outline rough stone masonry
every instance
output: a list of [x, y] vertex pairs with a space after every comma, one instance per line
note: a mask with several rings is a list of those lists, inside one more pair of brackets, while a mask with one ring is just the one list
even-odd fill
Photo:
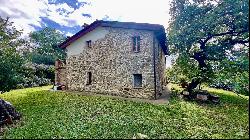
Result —
[[[97, 92], [101, 94], [106, 94], [127, 97], [132, 97], [148, 99], [154, 99], [160, 97], [165, 81], [165, 54], [161, 38], [159, 36], [158, 32], [146, 27], [151, 25], [149, 24], [145, 25], [134, 23], [109, 22], [95, 21], [98, 23], [92, 23], [88, 28], [84, 29], [59, 46], [62, 48], [66, 48], [67, 56], [65, 64], [60, 61], [56, 61], [55, 83], [66, 85], [67, 90], [76, 91], [86, 91]], [[134, 51], [135, 45], [139, 46], [139, 51]], [[134, 40], [134, 37], [139, 37], [139, 40]], [[85, 34], [79, 37], [80, 33]], [[90, 28], [96, 26], [93, 30]], [[135, 27], [130, 25], [136, 25]]]

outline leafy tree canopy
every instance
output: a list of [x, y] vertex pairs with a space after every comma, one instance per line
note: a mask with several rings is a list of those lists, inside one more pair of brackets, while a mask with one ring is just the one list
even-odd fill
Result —
[[41, 64], [54, 65], [55, 60], [58, 59], [64, 59], [65, 57], [65, 53], [62, 49], [58, 48], [58, 45], [63, 42], [66, 38], [64, 35], [55, 29], [46, 27], [46, 28], [43, 29], [39, 31], [35, 31], [31, 33], [30, 34], [31, 41], [34, 45], [36, 47], [35, 52], [32, 53], [32, 60], [34, 63]]
[[168, 36], [170, 49], [171, 53], [178, 56], [176, 63], [180, 68], [184, 75], [185, 75], [189, 78], [191, 82], [187, 88], [190, 92], [194, 88], [201, 82], [211, 82], [220, 74], [230, 72], [230, 73], [243, 71], [243, 73], [248, 73], [249, 57], [248, 53], [249, 51], [249, 10], [249, 1], [243, 0], [190, 0], [173, 0], [171, 6], [171, 17], [170, 25], [168, 29]]
[[24, 40], [20, 38], [22, 31], [19, 31], [12, 25], [13, 23], [9, 21], [9, 18], [4, 19], [0, 17], [0, 67], [0, 92], [10, 91], [8, 90], [15, 88], [17, 84], [20, 80], [22, 76], [19, 72], [21, 71], [22, 64], [23, 64], [25, 60], [23, 58], [19, 53], [17, 50], [19, 46], [22, 46], [25, 42]]

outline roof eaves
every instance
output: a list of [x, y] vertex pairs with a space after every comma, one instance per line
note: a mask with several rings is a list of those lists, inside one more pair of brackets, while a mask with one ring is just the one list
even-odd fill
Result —
[[81, 30], [71, 37], [69, 38], [59, 45], [59, 48], [63, 48], [61, 49], [65, 48], [73, 42], [89, 32], [93, 30], [97, 27], [101, 25], [101, 22], [100, 21], [96, 21], [94, 22], [88, 26]]

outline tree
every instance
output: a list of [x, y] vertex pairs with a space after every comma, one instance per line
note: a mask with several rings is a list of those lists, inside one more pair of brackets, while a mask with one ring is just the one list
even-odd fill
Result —
[[34, 52], [32, 52], [31, 59], [32, 57], [32, 62], [39, 64], [52, 65], [54, 65], [55, 60], [58, 59], [64, 59], [66, 55], [64, 51], [62, 49], [58, 48], [58, 45], [63, 42], [66, 38], [64, 35], [55, 29], [46, 27], [46, 28], [43, 29], [39, 31], [35, 31], [30, 33], [31, 43], [33, 43], [35, 47]]
[[[224, 71], [231, 66], [228, 62], [232, 61], [231, 58], [232, 56], [238, 59], [237, 52], [248, 54], [249, 40], [249, 1], [243, 0], [191, 0], [173, 0], [171, 6], [171, 18], [170, 25], [168, 29], [168, 36], [170, 49], [171, 53], [178, 56], [176, 63], [182, 69], [187, 72], [186, 75], [193, 76], [192, 77], [186, 91], [192, 93], [193, 89], [197, 87], [197, 85], [203, 82], [210, 82], [218, 76], [218, 72]], [[243, 49], [247, 50], [244, 52], [240, 51]], [[238, 50], [234, 48], [242, 48]], [[249, 68], [245, 70], [249, 72]], [[188, 70], [186, 69], [191, 69], [192, 71]]]
[[12, 25], [13, 23], [9, 21], [9, 18], [3, 19], [1, 16], [0, 19], [0, 68], [0, 92], [2, 91], [3, 92], [8, 91], [16, 87], [22, 76], [20, 73], [24, 60], [17, 50], [19, 46], [22, 46], [25, 42], [24, 40], [20, 38], [22, 31], [19, 31]]
[[234, 92], [246, 95], [249, 95], [249, 53], [249, 48], [237, 48], [236, 52], [234, 49], [231, 53], [233, 54], [228, 58], [230, 59], [226, 59], [220, 62], [219, 68], [215, 71], [216, 78], [215, 78], [213, 84], [214, 82], [215, 87], [218, 86], [223, 86], [222, 88], [229, 90], [236, 91]]

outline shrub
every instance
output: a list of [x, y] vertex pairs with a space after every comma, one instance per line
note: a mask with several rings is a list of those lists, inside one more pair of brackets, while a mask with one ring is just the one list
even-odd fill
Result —
[[54, 66], [50, 65], [39, 64], [31, 63], [26, 63], [24, 66], [23, 71], [23, 75], [24, 75], [17, 86], [17, 88], [34, 87], [38, 86], [42, 86], [52, 84], [52, 83], [54, 80]]

